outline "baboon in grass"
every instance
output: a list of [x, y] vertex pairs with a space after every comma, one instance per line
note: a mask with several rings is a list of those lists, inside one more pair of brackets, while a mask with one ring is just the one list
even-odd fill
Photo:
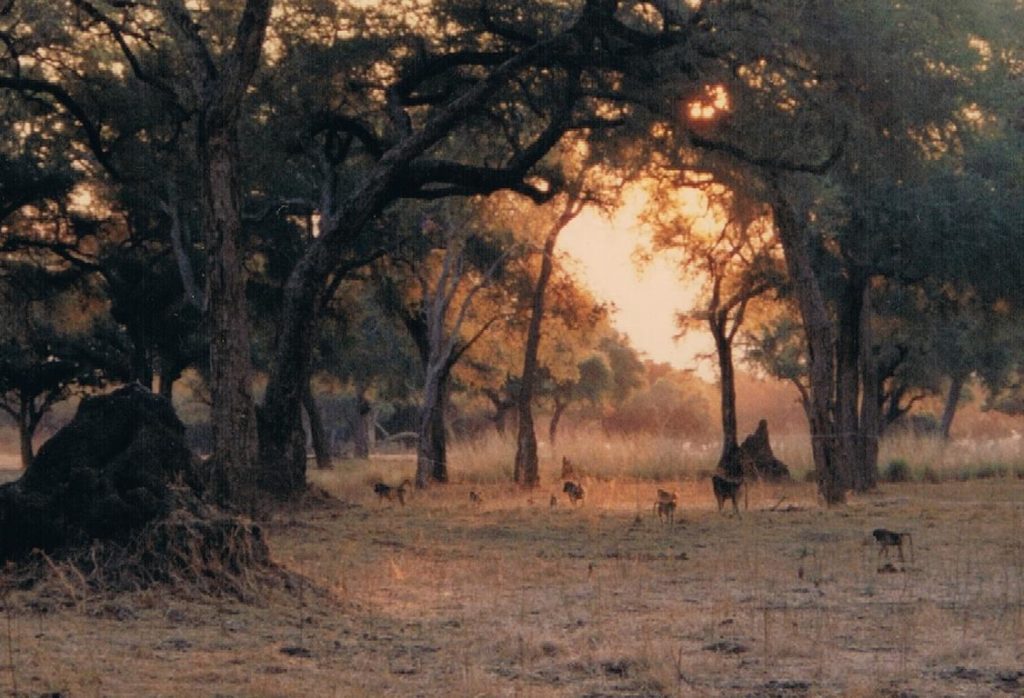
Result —
[[713, 489], [719, 512], [723, 510], [724, 503], [726, 499], [730, 499], [732, 503], [736, 515], [740, 516], [738, 504], [738, 496], [745, 483], [742, 479], [735, 479], [716, 474], [712, 476]]
[[381, 482], [374, 484], [373, 489], [382, 504], [385, 499], [392, 502], [397, 499], [400, 504], [404, 506], [405, 495], [407, 487], [411, 487], [412, 483], [410, 479], [406, 479], [396, 486], [391, 486]]
[[569, 482], [564, 483], [563, 492], [566, 493], [570, 501], [570, 503], [575, 504], [582, 501], [584, 499], [585, 493], [583, 488], [580, 484], [569, 481]]
[[470, 501], [473, 505], [478, 506], [482, 504], [482, 496], [478, 492], [474, 491], [469, 491], [469, 497]]
[[879, 560], [884, 555], [888, 560], [890, 547], [895, 547], [898, 552], [899, 562], [905, 562], [903, 548], [904, 539], [908, 542], [910, 548], [911, 560], [913, 560], [913, 543], [911, 534], [908, 532], [896, 532], [881, 528], [873, 530], [872, 534], [879, 546]]

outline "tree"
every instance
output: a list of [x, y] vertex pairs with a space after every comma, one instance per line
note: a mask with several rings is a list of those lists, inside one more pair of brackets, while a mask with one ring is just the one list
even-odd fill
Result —
[[532, 405], [538, 380], [538, 357], [541, 339], [541, 328], [545, 313], [545, 300], [554, 265], [554, 253], [558, 237], [568, 224], [578, 216], [587, 201], [578, 194], [566, 194], [557, 215], [544, 235], [540, 266], [536, 281], [533, 286], [528, 328], [526, 335], [520, 384], [517, 400], [518, 429], [516, 454], [514, 464], [514, 481], [526, 487], [536, 487], [539, 483], [539, 465], [536, 434], [533, 420]]
[[424, 214], [420, 244], [411, 246], [405, 259], [397, 258], [388, 274], [378, 277], [386, 310], [398, 316], [407, 329], [420, 355], [423, 372], [423, 382], [417, 455], [416, 487], [425, 487], [432, 482], [448, 482], [445, 414], [448, 404], [452, 371], [465, 354], [506, 313], [498, 297], [484, 298], [494, 291], [511, 251], [499, 238], [491, 238], [473, 228], [473, 221], [455, 206], [449, 204]]
[[710, 188], [706, 195], [718, 200], [709, 209], [718, 218], [726, 220], [718, 229], [705, 231], [707, 211], [699, 218], [690, 213], [662, 209], [653, 213], [654, 230], [653, 243], [655, 251], [670, 249], [679, 251], [679, 268], [684, 276], [700, 278], [703, 285], [700, 298], [692, 309], [677, 316], [681, 333], [701, 324], [710, 331], [714, 341], [718, 368], [723, 441], [719, 467], [729, 473], [738, 472], [738, 435], [733, 347], [752, 301], [783, 285], [784, 280], [773, 230], [763, 208], [738, 201], [735, 195]]

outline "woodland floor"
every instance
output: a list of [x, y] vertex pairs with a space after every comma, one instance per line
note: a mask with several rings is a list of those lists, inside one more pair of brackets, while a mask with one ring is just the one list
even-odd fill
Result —
[[[274, 560], [311, 581], [299, 590], [270, 589], [249, 603], [162, 589], [115, 595], [82, 595], [72, 579], [47, 591], [9, 591], [0, 608], [0, 695], [144, 696], [995, 696], [1024, 694], [1024, 480], [998, 479], [959, 483], [884, 485], [881, 492], [832, 511], [818, 507], [812, 485], [756, 486], [742, 519], [716, 512], [709, 481], [662, 483], [588, 482], [586, 504], [572, 508], [560, 493], [557, 507], [549, 507], [550, 486], [530, 495], [497, 485], [478, 487], [485, 501], [478, 508], [469, 503], [469, 486], [456, 484], [415, 495], [405, 506], [379, 504], [366, 483], [332, 470], [312, 477], [335, 497], [277, 516], [266, 528]], [[869, 535], [878, 526], [913, 532], [914, 561], [883, 573]], [[678, 490], [682, 506], [677, 523], [663, 526], [650, 511], [657, 486]]]

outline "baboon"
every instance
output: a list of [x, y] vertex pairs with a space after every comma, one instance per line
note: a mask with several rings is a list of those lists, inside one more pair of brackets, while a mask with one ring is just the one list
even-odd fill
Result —
[[582, 501], [585, 495], [584, 489], [581, 485], [570, 481], [565, 483], [563, 487], [563, 492], [567, 494], [571, 504], [575, 504]]
[[678, 498], [676, 492], [659, 489], [657, 491], [657, 502], [677, 502]]
[[721, 512], [726, 498], [731, 499], [735, 513], [740, 516], [737, 498], [745, 482], [741, 479], [735, 479], [729, 478], [719, 475], [712, 475], [712, 481], [714, 494], [716, 499], [719, 511]]
[[672, 523], [674, 520], [674, 515], [677, 505], [676, 500], [660, 501], [660, 500], [655, 503], [655, 509], [660, 520], [663, 520], [668, 523]]
[[659, 518], [671, 522], [674, 520], [674, 513], [677, 507], [677, 493], [659, 489], [657, 491], [657, 498], [654, 504], [654, 510]]
[[561, 479], [566, 480], [573, 478], [575, 475], [575, 470], [571, 461], [566, 456], [562, 456], [562, 460]]
[[474, 491], [470, 491], [469, 496], [470, 502], [474, 505], [478, 506], [482, 504], [482, 496], [478, 492]]
[[911, 555], [911, 560], [913, 560], [913, 543], [911, 534], [908, 532], [896, 532], [881, 528], [873, 530], [872, 534], [879, 546], [879, 559], [884, 555], [888, 560], [890, 547], [896, 547], [897, 549], [900, 562], [904, 562], [903, 543], [905, 538], [909, 544]]
[[373, 489], [382, 504], [385, 499], [392, 501], [397, 499], [403, 507], [407, 487], [411, 487], [412, 483], [410, 479], [406, 479], [397, 486], [390, 486], [382, 482], [374, 484]]
[[555, 494], [552, 494], [550, 497], [549, 507], [553, 508], [557, 506], [557, 498]]

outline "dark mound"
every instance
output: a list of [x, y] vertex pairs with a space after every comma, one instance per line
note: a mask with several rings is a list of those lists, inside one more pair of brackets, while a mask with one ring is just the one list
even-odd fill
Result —
[[84, 564], [88, 574], [119, 587], [145, 586], [150, 582], [201, 579], [242, 573], [249, 567], [269, 564], [269, 555], [258, 528], [228, 515], [202, 500], [195, 462], [185, 442], [185, 429], [168, 401], [134, 384], [111, 394], [84, 399], [73, 420], [46, 443], [20, 480], [0, 487], [0, 560], [25, 561], [35, 549], [46, 558]]
[[790, 481], [791, 477], [788, 467], [781, 461], [775, 457], [769, 442], [768, 426], [766, 420], [760, 420], [757, 430], [746, 438], [738, 448], [733, 448], [720, 467], [728, 476], [765, 480], [773, 482]]

